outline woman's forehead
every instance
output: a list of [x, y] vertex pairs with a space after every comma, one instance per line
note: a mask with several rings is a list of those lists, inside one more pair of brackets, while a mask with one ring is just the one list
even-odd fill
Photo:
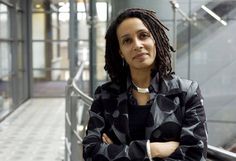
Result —
[[122, 35], [132, 32], [137, 32], [141, 30], [145, 30], [149, 31], [147, 27], [146, 27], [141, 19], [137, 18], [128, 18], [123, 21], [121, 23], [117, 28], [117, 34], [121, 36]]

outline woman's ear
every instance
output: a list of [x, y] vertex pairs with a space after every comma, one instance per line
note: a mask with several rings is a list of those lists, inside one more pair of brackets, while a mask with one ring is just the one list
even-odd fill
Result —
[[121, 51], [119, 49], [119, 53], [122, 59], [124, 58], [124, 57]]

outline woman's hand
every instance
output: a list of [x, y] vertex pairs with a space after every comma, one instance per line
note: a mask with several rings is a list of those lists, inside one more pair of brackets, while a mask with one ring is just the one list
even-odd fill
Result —
[[102, 141], [106, 144], [113, 144], [113, 142], [104, 132], [102, 135]]
[[[150, 143], [151, 154], [153, 158], [157, 157], [161, 158], [165, 158], [171, 155], [179, 146], [179, 142], [171, 141], [167, 142], [154, 142]], [[103, 133], [102, 136], [102, 141], [106, 144], [113, 144], [113, 141], [108, 137], [106, 133]]]
[[171, 141], [167, 142], [154, 142], [150, 143], [151, 155], [153, 158], [157, 157], [161, 158], [165, 158], [171, 155], [179, 146], [179, 142]]

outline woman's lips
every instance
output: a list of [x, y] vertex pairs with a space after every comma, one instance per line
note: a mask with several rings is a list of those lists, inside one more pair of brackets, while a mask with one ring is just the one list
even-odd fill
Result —
[[136, 55], [132, 58], [135, 59], [141, 59], [139, 60], [145, 59], [145, 58], [147, 54], [145, 53], [140, 53]]

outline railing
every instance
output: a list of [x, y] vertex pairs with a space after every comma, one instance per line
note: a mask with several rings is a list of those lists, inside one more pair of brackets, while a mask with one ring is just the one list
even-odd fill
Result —
[[231, 152], [224, 149], [209, 145], [208, 146], [208, 151], [207, 149], [208, 157], [208, 158], [214, 161], [236, 161], [236, 153]]
[[82, 84], [82, 81], [81, 76], [83, 72], [84, 65], [82, 62], [76, 76], [72, 79], [68, 80], [68, 82], [66, 88], [66, 102], [65, 123], [65, 161], [81, 161], [83, 160], [82, 153], [82, 140], [85, 135], [85, 132], [88, 119], [88, 110], [90, 107], [92, 103], [93, 99], [88, 96], [84, 93], [82, 92], [78, 86]]
[[[83, 161], [82, 152], [82, 142], [83, 138], [85, 135], [86, 126], [88, 121], [89, 116], [88, 115], [88, 110], [90, 107], [92, 103], [93, 99], [80, 90], [78, 86], [80, 81], [80, 86], [82, 81], [81, 76], [83, 69], [84, 65], [82, 63], [75, 77], [71, 80], [69, 80], [66, 89], [66, 106], [65, 121], [66, 119], [65, 128], [66, 129], [65, 136], [65, 161]], [[208, 146], [208, 151], [207, 149], [208, 156], [208, 160], [213, 161], [236, 161], [236, 154], [220, 148], [209, 145]]]

